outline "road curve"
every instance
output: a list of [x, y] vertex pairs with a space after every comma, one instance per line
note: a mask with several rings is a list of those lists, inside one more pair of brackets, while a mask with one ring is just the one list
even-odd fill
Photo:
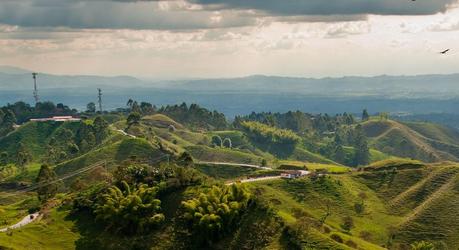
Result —
[[39, 216], [40, 215], [38, 211], [37, 213], [31, 214], [30, 214], [26, 216], [19, 222], [11, 226], [0, 229], [0, 232], [5, 232], [9, 230], [10, 229], [14, 229], [19, 228], [28, 224], [36, 220]]
[[255, 178], [246, 179], [232, 182], [227, 183], [224, 185], [232, 185], [236, 183], [245, 183], [252, 182], [263, 181], [268, 180], [279, 179], [281, 178], [280, 174], [279, 176], [271, 176]]
[[268, 167], [264, 167], [256, 165], [248, 164], [239, 163], [223, 162], [214, 162], [198, 161], [197, 164], [217, 165], [223, 165], [238, 166], [252, 168], [267, 170], [272, 170], [272, 168]]

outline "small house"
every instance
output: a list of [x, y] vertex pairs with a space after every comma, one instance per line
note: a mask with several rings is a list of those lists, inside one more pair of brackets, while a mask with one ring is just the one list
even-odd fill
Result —
[[282, 173], [281, 174], [281, 178], [289, 179], [293, 179], [308, 175], [309, 173], [309, 171], [301, 170], [293, 170], [291, 171], [286, 171]]

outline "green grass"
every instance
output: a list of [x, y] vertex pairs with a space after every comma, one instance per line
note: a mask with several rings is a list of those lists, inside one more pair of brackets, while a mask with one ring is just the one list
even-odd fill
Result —
[[[300, 216], [307, 216], [318, 219], [325, 214], [327, 201], [330, 205], [331, 209], [331, 214], [326, 222], [327, 226], [331, 228], [333, 233], [337, 233], [341, 235], [346, 239], [350, 239], [355, 242], [363, 249], [383, 249], [377, 245], [384, 245], [389, 237], [389, 232], [388, 228], [392, 225], [398, 223], [401, 219], [400, 217], [388, 214], [384, 201], [380, 199], [377, 195], [365, 186], [355, 181], [348, 176], [344, 175], [325, 179], [321, 182], [311, 180], [307, 178], [294, 180], [276, 180], [254, 183], [250, 183], [251, 188], [258, 191], [265, 200], [277, 211], [278, 215], [284, 219], [287, 224], [294, 224]], [[355, 226], [351, 231], [351, 235], [344, 235], [340, 227], [341, 221], [344, 216], [351, 216], [354, 220]], [[365, 213], [361, 215], [355, 213], [353, 207], [355, 202], [359, 200], [359, 194], [363, 192], [366, 194], [365, 205]], [[370, 240], [366, 241], [357, 237], [363, 232], [371, 236]], [[328, 238], [328, 236], [322, 234], [318, 236]]]
[[117, 142], [90, 152], [68, 161], [57, 165], [55, 168], [56, 174], [61, 175], [94, 164], [101, 161], [107, 161], [109, 168], [125, 160], [135, 156], [138, 159], [153, 159], [163, 155], [158, 149], [144, 139], [131, 139], [125, 138], [124, 140]]
[[156, 114], [154, 115], [146, 116], [142, 118], [142, 123], [152, 126], [162, 128], [167, 128], [171, 125], [175, 127], [177, 129], [182, 129], [183, 127], [184, 126], [175, 121], [169, 117], [165, 115], [161, 114]]
[[261, 163], [262, 158], [253, 154], [245, 152], [235, 149], [222, 148], [218, 147], [212, 148], [207, 146], [201, 145], [194, 146], [186, 147], [186, 150], [196, 159], [200, 161], [218, 162], [241, 163], [249, 164], [253, 164], [257, 165]]
[[313, 153], [305, 149], [298, 147], [296, 147], [290, 157], [288, 157], [289, 160], [293, 160], [307, 162], [317, 163], [332, 164], [339, 165], [339, 164], [322, 156], [318, 154]]
[[278, 162], [279, 166], [279, 168], [290, 169], [296, 169], [300, 170], [302, 169], [306, 169], [306, 168], [311, 171], [320, 170], [326, 170], [330, 173], [345, 173], [350, 171], [351, 169], [348, 167], [343, 166], [339, 165], [330, 164], [314, 163], [308, 163], [297, 161], [291, 161], [283, 160]]
[[62, 129], [68, 129], [74, 132], [77, 130], [81, 123], [73, 123], [67, 122], [63, 123], [55, 122], [28, 122], [23, 125], [18, 129], [12, 133], [5, 137], [0, 138], [0, 152], [7, 152], [9, 156], [10, 160], [14, 160], [20, 144], [21, 142], [31, 155], [34, 160], [38, 160], [42, 158], [46, 153], [46, 146], [53, 135]]
[[245, 167], [228, 165], [223, 166], [221, 165], [215, 166], [217, 165], [199, 164], [195, 164], [195, 166], [198, 170], [211, 177], [218, 179], [233, 179], [249, 175], [256, 173], [257, 169]]
[[66, 218], [68, 211], [61, 211], [53, 209], [46, 218], [44, 218], [40, 221], [32, 223], [21, 228], [12, 231], [12, 235], [9, 236], [5, 233], [0, 233], [0, 245], [2, 246], [20, 250], [23, 249], [45, 249], [56, 250], [75, 249], [75, 242], [79, 237], [79, 233], [74, 231], [74, 223]]
[[393, 231], [397, 236], [394, 242], [394, 246], [399, 247], [408, 245], [413, 242], [417, 241], [426, 240], [435, 244], [438, 249], [449, 249], [458, 245], [459, 238], [455, 232], [459, 229], [459, 219], [455, 216], [450, 216], [459, 210], [459, 166], [451, 163], [446, 163], [414, 168], [403, 168], [394, 173], [386, 173], [382, 171], [373, 172], [355, 173], [352, 178], [358, 182], [367, 186], [375, 192], [377, 196], [387, 204], [388, 212], [393, 215], [402, 217], [401, 221], [393, 225]]
[[385, 121], [375, 120], [371, 120], [363, 123], [363, 127], [367, 135], [370, 139], [370, 146], [378, 150], [387, 154], [404, 158], [410, 158], [428, 162], [433, 162], [445, 160], [459, 160], [459, 145], [457, 141], [459, 138], [459, 133], [451, 129], [439, 125], [428, 123], [401, 123], [391, 120]]

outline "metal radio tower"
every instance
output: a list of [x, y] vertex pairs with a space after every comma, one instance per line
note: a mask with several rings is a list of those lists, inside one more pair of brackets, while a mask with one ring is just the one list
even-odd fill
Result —
[[98, 98], [99, 110], [102, 114], [102, 92], [100, 88], [98, 88]]
[[37, 77], [38, 73], [32, 73], [32, 74], [34, 81], [34, 90], [33, 94], [35, 101], [36, 104], [37, 102], [38, 104], [39, 100], [37, 85]]

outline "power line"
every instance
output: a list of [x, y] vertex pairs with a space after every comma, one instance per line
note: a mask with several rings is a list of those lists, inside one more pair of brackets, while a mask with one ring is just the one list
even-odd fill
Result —
[[[18, 190], [14, 193], [10, 193], [2, 196], [1, 198], [3, 198], [11, 196], [20, 195], [18, 194], [29, 192], [37, 189], [43, 187], [56, 183], [83, 173], [100, 166], [106, 166], [106, 161], [101, 161], [94, 164], [84, 168], [77, 170], [74, 172], [65, 175], [55, 180], [45, 183], [37, 184]], [[165, 154], [161, 156], [150, 160], [149, 159], [148, 163], [153, 164], [160, 162], [161, 162], [161, 160], [167, 157], [167, 158], [169, 162], [169, 154]]]
[[3, 196], [2, 197], [2, 198], [16, 195], [23, 193], [32, 191], [36, 189], [50, 185], [61, 181], [72, 177], [98, 167], [106, 165], [105, 160], [104, 162], [100, 162], [78, 170], [74, 172], [67, 174], [55, 180], [45, 183], [37, 184], [18, 190], [14, 193], [7, 194]]

